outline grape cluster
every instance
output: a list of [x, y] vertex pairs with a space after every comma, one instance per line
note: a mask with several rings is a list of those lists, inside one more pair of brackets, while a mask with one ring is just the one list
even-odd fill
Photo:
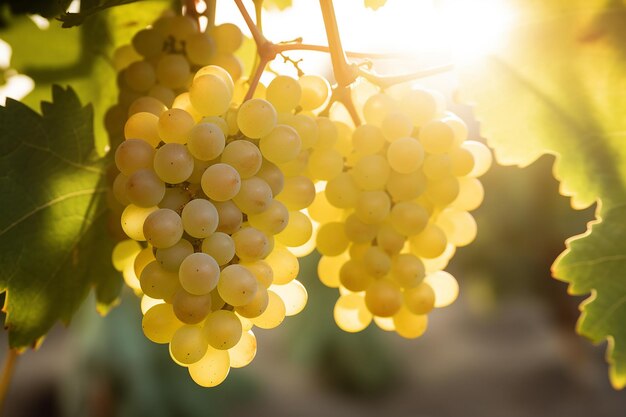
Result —
[[339, 327], [346, 331], [357, 332], [367, 327], [373, 321], [384, 330], [394, 330], [405, 338], [419, 337], [426, 330], [428, 313], [434, 308], [450, 304], [456, 296], [458, 289], [455, 279], [443, 270], [457, 247], [468, 245], [476, 237], [476, 223], [468, 212], [478, 207], [482, 200], [483, 190], [478, 179], [488, 168], [492, 160], [488, 149], [479, 142], [467, 141], [467, 127], [459, 117], [445, 110], [444, 97], [437, 92], [415, 87], [396, 96], [384, 93], [375, 93], [364, 102], [362, 113], [366, 123], [355, 128], [347, 140], [339, 141], [337, 146], [313, 152], [308, 161], [308, 171], [315, 179], [327, 181], [307, 211], [320, 224], [316, 241], [317, 249], [323, 255], [317, 268], [320, 278], [327, 286], [340, 288], [340, 296], [334, 308], [334, 317]]

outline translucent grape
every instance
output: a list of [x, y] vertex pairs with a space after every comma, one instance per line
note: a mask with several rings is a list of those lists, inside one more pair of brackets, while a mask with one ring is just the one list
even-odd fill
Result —
[[206, 353], [198, 362], [191, 364], [188, 368], [191, 378], [199, 385], [203, 387], [214, 387], [225, 381], [230, 369], [230, 361], [228, 351], [215, 349], [209, 346]]
[[271, 244], [268, 236], [259, 230], [253, 227], [243, 227], [231, 236], [235, 246], [235, 252], [239, 259], [246, 261], [252, 261], [259, 260], [267, 256], [271, 249]]
[[207, 168], [202, 177], [201, 182], [202, 190], [207, 196], [213, 200], [222, 202], [225, 201], [230, 200], [239, 193], [241, 186], [241, 178], [236, 169], [229, 165], [224, 163], [217, 163]]
[[273, 279], [272, 283], [278, 285], [284, 285], [296, 278], [299, 272], [299, 262], [297, 257], [284, 247], [277, 244], [269, 255], [265, 258], [265, 262], [270, 266], [273, 272]]
[[380, 128], [373, 125], [365, 124], [357, 127], [352, 134], [352, 145], [354, 149], [354, 152], [360, 156], [371, 155], [378, 153], [385, 145], [385, 139]]
[[309, 206], [315, 198], [316, 191], [313, 182], [308, 178], [304, 176], [296, 176], [285, 179], [283, 190], [275, 198], [280, 201], [290, 210], [300, 210]]
[[178, 319], [187, 324], [196, 324], [204, 320], [211, 311], [212, 305], [212, 298], [210, 294], [198, 295], [191, 294], [181, 288], [177, 290], [172, 299], [172, 303], [175, 315]]
[[139, 139], [128, 139], [123, 142], [116, 148], [115, 155], [115, 163], [120, 172], [128, 177], [138, 170], [143, 169], [148, 169], [152, 168], [152, 163], [155, 153], [154, 148], [144, 141]]
[[255, 175], [267, 182], [271, 189], [274, 196], [278, 195], [282, 190], [284, 186], [284, 176], [281, 170], [277, 166], [270, 162], [264, 159], [261, 166], [259, 170]]
[[319, 180], [330, 180], [342, 173], [344, 165], [344, 160], [341, 154], [337, 151], [333, 149], [319, 149], [312, 151], [309, 157], [308, 169], [311, 176]]
[[166, 248], [157, 249], [154, 256], [160, 265], [165, 269], [172, 272], [178, 272], [180, 265], [185, 258], [195, 252], [193, 246], [187, 239], [181, 239], [173, 246]]
[[176, 273], [173, 273], [162, 268], [157, 261], [152, 261], [141, 271], [140, 280], [141, 288], [144, 294], [156, 299], [163, 299], [169, 302], [179, 287], [178, 277]]
[[307, 215], [298, 211], [290, 211], [287, 227], [275, 236], [276, 240], [286, 246], [293, 247], [297, 247], [306, 243], [310, 238], [313, 232], [312, 224]]
[[417, 286], [408, 289], [404, 291], [404, 303], [407, 309], [412, 313], [418, 315], [429, 313], [434, 307], [435, 299], [435, 294], [432, 288], [427, 283], [422, 283]]
[[243, 221], [243, 215], [240, 209], [231, 201], [219, 202], [215, 201], [213, 202], [218, 212], [219, 222], [216, 231], [231, 234], [236, 232], [240, 228]]
[[193, 171], [193, 158], [184, 145], [176, 143], [167, 143], [159, 148], [156, 152], [154, 159], [154, 170], [161, 179], [166, 183], [175, 184], [183, 182], [189, 178]]
[[203, 331], [209, 343], [213, 348], [221, 350], [226, 350], [235, 346], [240, 340], [242, 333], [242, 326], [241, 322], [234, 312], [225, 310], [218, 310], [209, 314], [204, 324]]
[[394, 205], [390, 212], [390, 221], [395, 231], [405, 236], [411, 236], [420, 233], [426, 226], [428, 224], [429, 214], [425, 208], [418, 204], [413, 202], [399, 202]]
[[417, 256], [430, 259], [435, 258], [442, 254], [446, 248], [447, 240], [444, 232], [436, 225], [429, 223], [421, 233], [410, 238], [410, 244], [411, 252]]
[[349, 242], [345, 232], [344, 224], [339, 222], [331, 222], [321, 226], [318, 232], [317, 239], [317, 249], [322, 255], [331, 256], [337, 256], [347, 249]]
[[145, 335], [148, 339], [156, 343], [162, 344], [169, 343], [176, 331], [185, 324], [178, 320], [174, 314], [172, 305], [163, 303], [164, 304], [158, 304], [149, 309], [144, 315], [142, 321], [142, 328]]
[[114, 267], [117, 271], [122, 271], [128, 265], [132, 264], [134, 260], [137, 255], [141, 250], [141, 246], [137, 242], [133, 240], [128, 239], [119, 242], [116, 244], [112, 252], [112, 263]]
[[253, 299], [257, 290], [258, 285], [256, 279], [249, 270], [242, 266], [236, 264], [232, 264], [225, 267], [221, 272], [217, 288], [222, 299], [227, 303], [233, 306], [241, 306], [250, 303]]
[[396, 140], [390, 144], [387, 150], [387, 159], [391, 168], [398, 173], [408, 174], [414, 172], [420, 168], [424, 160], [424, 149], [420, 143], [415, 139], [410, 137], [405, 137]]
[[195, 199], [186, 204], [182, 211], [181, 217], [184, 230], [192, 237], [201, 238], [205, 238], [211, 235], [217, 228], [219, 219], [217, 210], [213, 204], [207, 200], [199, 198], [201, 199]]
[[397, 333], [401, 336], [408, 339], [413, 339], [422, 335], [425, 331], [427, 327], [428, 319], [426, 315], [416, 315], [411, 313], [408, 309], [402, 308], [393, 318], [394, 326]]
[[332, 256], [322, 256], [318, 263], [317, 270], [318, 276], [323, 284], [331, 288], [337, 288], [340, 283], [340, 270], [345, 262], [349, 260], [349, 257], [347, 253], [343, 253], [338, 256], [330, 257]]
[[220, 232], [215, 232], [203, 240], [202, 245], [202, 252], [206, 253], [214, 258], [219, 265], [222, 266], [228, 264], [233, 258], [235, 254], [235, 246], [232, 238], [228, 234]]
[[276, 293], [283, 301], [285, 305], [285, 316], [293, 316], [301, 312], [305, 308], [308, 298], [308, 294], [305, 287], [297, 280], [293, 280], [285, 285], [271, 285], [270, 290]]
[[243, 35], [239, 27], [231, 23], [226, 23], [213, 27], [210, 34], [212, 35], [219, 51], [225, 53], [233, 53], [242, 45], [243, 39]]
[[390, 275], [392, 279], [404, 288], [413, 288], [419, 286], [423, 280], [425, 275], [425, 268], [423, 262], [416, 256], [407, 253], [403, 253], [396, 256], [392, 261]]
[[255, 175], [259, 170], [261, 166], [263, 158], [261, 152], [257, 146], [250, 142], [245, 140], [235, 140], [228, 143], [224, 149], [221, 158], [221, 162], [230, 165], [238, 171], [242, 179], [246, 179]]
[[167, 107], [159, 100], [153, 97], [144, 96], [135, 100], [130, 106], [128, 110], [128, 115], [130, 116], [136, 113], [143, 112], [151, 113], [159, 117], [162, 112], [167, 110]]
[[402, 305], [402, 293], [398, 284], [388, 279], [375, 280], [367, 289], [365, 295], [365, 303], [370, 312], [374, 315], [382, 317], [388, 317], [392, 316], [398, 312]]
[[258, 286], [257, 290], [254, 297], [251, 302], [241, 306], [236, 307], [236, 313], [246, 318], [252, 318], [260, 316], [264, 312], [268, 305], [269, 299], [268, 292], [266, 288], [262, 286]]
[[207, 339], [200, 326], [190, 325], [185, 325], [178, 329], [174, 334], [170, 343], [170, 352], [172, 356], [177, 362], [187, 365], [198, 362], [205, 354], [207, 349], [208, 343]]
[[435, 118], [441, 114], [445, 108], [445, 97], [438, 92], [421, 88], [415, 88], [406, 93], [400, 100], [400, 106], [403, 110], [411, 119], [415, 126], [420, 126]]
[[195, 123], [193, 118], [189, 113], [184, 110], [176, 108], [168, 109], [160, 115], [157, 127], [161, 139], [166, 143], [176, 143], [183, 144], [187, 143], [190, 132]]
[[363, 297], [357, 294], [348, 294], [346, 295], [342, 295], [336, 302], [333, 313], [335, 321], [339, 328], [347, 332], [351, 332], [352, 333], [364, 330], [372, 321], [372, 315], [366, 306]]
[[232, 348], [227, 351], [230, 357], [230, 366], [233, 368], [240, 368], [249, 364], [255, 357], [257, 349], [257, 342], [253, 332], [251, 330], [243, 332], [240, 341]]
[[276, 111], [272, 105], [267, 101], [259, 98], [246, 101], [240, 107], [237, 114], [237, 123], [242, 133], [248, 137], [254, 139], [258, 139], [269, 134], [275, 128], [277, 121], [277, 116]]
[[280, 201], [272, 200], [266, 210], [263, 211], [257, 214], [252, 214], [248, 216], [249, 223], [254, 227], [270, 235], [274, 235], [279, 233], [287, 227], [289, 220], [289, 212], [285, 206]]
[[284, 163], [295, 159], [299, 153], [302, 147], [301, 140], [296, 130], [289, 126], [285, 125], [277, 125], [266, 135], [262, 137], [259, 142], [259, 146], [264, 158], [273, 163], [278, 164]]
[[387, 218], [390, 212], [391, 204], [388, 194], [383, 191], [365, 191], [360, 193], [355, 206], [355, 213], [358, 218], [365, 223], [370, 224], [376, 224], [381, 222]]
[[180, 283], [185, 290], [190, 293], [196, 295], [202, 295], [210, 293], [217, 286], [220, 275], [220, 269], [218, 264], [210, 255], [201, 252], [197, 252], [186, 257], [181, 263], [178, 274]]
[[325, 194], [328, 201], [332, 206], [340, 208], [350, 208], [355, 207], [360, 193], [356, 183], [352, 175], [346, 172], [344, 172], [328, 182], [325, 189]]
[[127, 180], [125, 186], [126, 190], [125, 194], [131, 203], [141, 207], [149, 207], [156, 206], [163, 198], [165, 194], [165, 184], [152, 169], [141, 169], [134, 172]]
[[263, 260], [248, 262], [242, 261], [239, 265], [243, 266], [251, 272], [257, 280], [258, 283], [265, 288], [269, 288], [273, 281], [273, 277], [274, 273], [272, 268], [270, 264]]
[[143, 232], [146, 239], [153, 247], [160, 248], [165, 248], [170, 247], [177, 243], [181, 238], [183, 233], [183, 225], [180, 217], [174, 210], [161, 208], [156, 210], [146, 217], [143, 227]]
[[232, 96], [232, 91], [223, 79], [216, 75], [210, 74], [206, 74], [194, 79], [189, 90], [190, 101], [196, 110], [205, 116], [216, 116], [224, 114], [228, 109]]
[[121, 216], [121, 223], [124, 233], [132, 239], [139, 241], [145, 241], [146, 239], [144, 235], [143, 226], [146, 219], [150, 214], [158, 209], [157, 207], [150, 207], [146, 208], [140, 207], [130, 204], [124, 210]]
[[271, 290], [268, 290], [268, 305], [264, 312], [259, 316], [251, 319], [255, 326], [264, 329], [271, 329], [277, 327], [281, 324], [285, 317], [286, 310], [285, 305], [281, 297]]
[[124, 80], [128, 87], [137, 92], [146, 92], [156, 83], [156, 74], [151, 64], [145, 61], [134, 61], [124, 71]]
[[281, 75], [273, 79], [268, 86], [266, 94], [267, 99], [275, 108], [280, 113], [286, 113], [290, 112], [299, 104], [302, 93], [302, 89], [298, 81], [290, 77]]
[[327, 80], [323, 77], [315, 75], [304, 75], [299, 78], [298, 83], [300, 84], [301, 90], [300, 105], [303, 110], [314, 110], [324, 105], [330, 94], [330, 86]]
[[367, 155], [360, 159], [355, 165], [352, 171], [352, 176], [355, 182], [360, 189], [370, 191], [384, 189], [390, 174], [391, 170], [387, 161], [386, 158], [380, 155]]
[[425, 124], [420, 128], [418, 137], [426, 152], [433, 154], [439, 154], [452, 151], [455, 145], [455, 136], [454, 131], [448, 124], [441, 120], [434, 120]]

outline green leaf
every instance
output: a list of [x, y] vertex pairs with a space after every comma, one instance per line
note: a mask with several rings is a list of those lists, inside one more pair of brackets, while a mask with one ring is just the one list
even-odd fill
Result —
[[557, 155], [553, 173], [561, 182], [561, 194], [571, 196], [574, 208], [584, 208], [598, 201], [597, 221], [585, 235], [569, 239], [567, 251], [553, 264], [553, 276], [570, 284], [570, 292], [574, 294], [593, 294], [583, 304], [577, 331], [596, 342], [611, 340], [607, 354], [613, 386], [623, 388], [626, 384], [626, 265], [626, 162], [626, 53], [626, 6], [620, 1], [581, 0], [531, 1], [509, 1], [516, 16], [509, 38], [505, 39], [497, 53], [462, 70], [462, 91], [474, 103], [483, 134], [493, 148], [500, 164], [526, 166], [545, 153]]
[[9, 332], [9, 344], [16, 349], [36, 345], [58, 319], [67, 324], [88, 293], [91, 287], [95, 287], [98, 302], [103, 305], [112, 304], [121, 288], [121, 277], [113, 269], [110, 259], [113, 243], [106, 233], [107, 212], [105, 198], [104, 172], [107, 160], [96, 157], [92, 127], [93, 113], [91, 106], [83, 107], [74, 91], [55, 86], [52, 92], [53, 102], [41, 104], [42, 116], [18, 101], [8, 100], [5, 107], [0, 107], [0, 189], [4, 203], [0, 207], [0, 288], [7, 291], [4, 309], [7, 314], [5, 325]]
[[136, 2], [141, 0], [98, 0], [94, 1], [91, 1], [87, 4], [82, 3], [87, 7], [81, 7], [81, 11], [77, 13], [65, 13], [58, 18], [63, 22], [63, 28], [68, 28], [80, 25], [89, 17], [97, 13], [110, 8]]

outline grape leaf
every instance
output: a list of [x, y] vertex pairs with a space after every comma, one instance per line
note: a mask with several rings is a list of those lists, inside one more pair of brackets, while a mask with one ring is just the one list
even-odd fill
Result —
[[95, 287], [98, 302], [103, 305], [114, 303], [121, 288], [121, 277], [113, 269], [110, 259], [113, 243], [106, 233], [106, 211], [104, 173], [107, 160], [96, 156], [94, 149], [92, 106], [83, 107], [73, 89], [54, 86], [52, 93], [53, 101], [41, 103], [41, 116], [22, 103], [9, 99], [4, 107], [0, 107], [0, 190], [4, 203], [0, 207], [0, 282], [0, 290], [7, 290], [4, 308], [11, 347], [20, 348], [36, 345], [58, 319], [67, 324], [88, 293], [91, 287]]
[[81, 25], [89, 17], [97, 13], [113, 7], [133, 3], [142, 0], [94, 0], [96, 1], [84, 2], [80, 12], [66, 12], [58, 18], [63, 22], [63, 28], [68, 28]]
[[626, 6], [622, 1], [606, 0], [560, 0], [552, 2], [511, 0], [510, 5], [516, 16], [510, 33], [496, 53], [461, 70], [462, 93], [476, 104], [476, 113], [485, 135], [500, 164], [526, 166], [545, 153], [557, 155], [553, 174], [561, 181], [560, 192], [571, 197], [573, 207], [582, 209], [598, 201], [597, 218], [586, 234], [569, 239], [566, 250], [553, 264], [553, 276], [569, 283], [569, 292], [577, 295], [592, 294], [581, 306], [582, 313], [578, 323], [578, 332], [596, 342], [608, 339], [607, 359], [610, 364], [611, 381], [617, 389], [626, 386], [626, 232], [626, 116]]

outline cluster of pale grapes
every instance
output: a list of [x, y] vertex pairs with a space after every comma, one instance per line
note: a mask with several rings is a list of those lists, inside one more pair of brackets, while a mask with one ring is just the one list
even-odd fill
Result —
[[336, 146], [314, 151], [309, 157], [308, 172], [314, 179], [326, 181], [325, 187], [318, 193], [308, 211], [313, 220], [320, 223], [316, 241], [317, 249], [322, 255], [318, 268], [319, 277], [326, 286], [339, 288], [340, 296], [334, 308], [334, 318], [339, 327], [348, 332], [362, 331], [373, 321], [383, 330], [396, 332], [405, 338], [417, 338], [426, 330], [428, 313], [434, 308], [449, 305], [456, 297], [459, 288], [454, 277], [443, 270], [458, 247], [468, 245], [476, 237], [476, 224], [469, 211], [476, 209], [482, 201], [483, 189], [478, 177], [486, 171], [491, 163], [491, 154], [481, 142], [467, 141], [467, 127], [459, 117], [445, 110], [445, 99], [440, 93], [416, 87], [395, 95], [375, 93], [364, 102], [362, 113], [365, 123], [355, 128], [348, 139], [339, 141]]

